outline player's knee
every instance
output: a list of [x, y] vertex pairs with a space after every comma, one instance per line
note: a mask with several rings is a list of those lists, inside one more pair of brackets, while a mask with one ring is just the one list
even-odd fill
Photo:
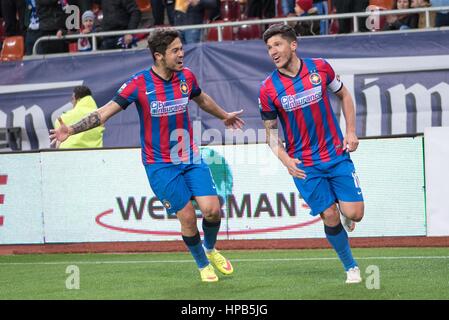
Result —
[[352, 220], [356, 222], [360, 222], [363, 218], [364, 214], [364, 210], [362, 209], [360, 210], [358, 210], [354, 212]]
[[356, 222], [360, 222], [363, 218], [364, 214], [364, 207], [362, 203], [361, 205], [352, 207], [350, 208], [346, 208], [344, 212], [345, 216], [352, 220]]
[[335, 205], [327, 209], [322, 213], [320, 215], [322, 219], [325, 224], [330, 226], [337, 225], [339, 221], [339, 213], [337, 208]]
[[195, 232], [197, 229], [197, 221], [196, 216], [191, 217], [187, 218], [181, 220], [182, 229], [190, 233], [195, 233]]
[[203, 214], [204, 218], [209, 221], [216, 221], [220, 220], [220, 206], [218, 205], [212, 205], [205, 208], [204, 207]]

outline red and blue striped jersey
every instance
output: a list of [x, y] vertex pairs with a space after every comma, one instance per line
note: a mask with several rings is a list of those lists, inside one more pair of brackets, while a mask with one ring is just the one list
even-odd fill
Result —
[[142, 71], [134, 75], [121, 86], [113, 100], [124, 109], [134, 102], [138, 111], [140, 122], [140, 131], [142, 154], [142, 159], [144, 164], [192, 162], [194, 155], [198, 156], [199, 151], [193, 140], [193, 132], [188, 110], [188, 104], [191, 99], [200, 95], [201, 91], [195, 76], [190, 69], [185, 68], [181, 71], [173, 73], [172, 80], [164, 80], [151, 69]]
[[328, 89], [335, 93], [341, 90], [343, 85], [339, 77], [327, 61], [323, 59], [301, 59], [301, 64], [299, 72], [295, 77], [291, 77], [276, 70], [262, 83], [259, 96], [259, 106], [261, 114], [263, 120], [273, 120], [279, 118], [283, 129], [286, 145], [286, 150], [290, 157], [299, 159], [306, 166], [310, 166], [336, 159], [338, 156], [348, 154], [343, 151], [343, 136], [339, 125], [331, 106], [328, 94]]

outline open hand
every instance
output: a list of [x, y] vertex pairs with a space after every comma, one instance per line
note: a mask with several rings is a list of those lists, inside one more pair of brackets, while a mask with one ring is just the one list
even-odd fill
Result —
[[234, 112], [228, 113], [228, 117], [227, 118], [223, 120], [226, 127], [227, 128], [240, 129], [244, 127], [245, 122], [240, 118], [238, 116], [243, 113], [243, 108], [242, 110]]
[[289, 174], [297, 178], [304, 179], [306, 178], [306, 174], [305, 171], [301, 170], [296, 166], [302, 162], [299, 159], [295, 158], [288, 158], [288, 160], [284, 162], [284, 164], [288, 170]]
[[70, 135], [70, 131], [68, 125], [67, 127], [60, 116], [58, 120], [61, 126], [56, 129], [51, 129], [50, 131], [50, 135], [49, 137], [51, 142], [50, 145], [56, 145], [57, 142], [62, 142], [66, 140]]

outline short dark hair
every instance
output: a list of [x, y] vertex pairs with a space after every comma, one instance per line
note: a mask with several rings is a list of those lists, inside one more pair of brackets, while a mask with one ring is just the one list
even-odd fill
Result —
[[164, 55], [168, 47], [176, 38], [180, 38], [180, 34], [178, 30], [171, 28], [157, 28], [151, 32], [148, 38], [148, 46], [152, 54], [153, 58], [155, 58], [155, 54], [156, 52], [160, 53]]
[[[399, 1], [397, 0], [395, 1], [394, 1], [393, 5], [393, 9], [398, 9], [397, 2]], [[411, 0], [407, 0], [408, 4], [409, 9], [411, 6]]]
[[92, 94], [90, 89], [86, 86], [76, 86], [73, 91], [75, 99], [78, 100], [87, 96], [91, 96]]
[[265, 31], [263, 35], [263, 39], [265, 43], [272, 37], [276, 35], [280, 35], [283, 38], [290, 41], [290, 42], [295, 41], [296, 41], [297, 38], [295, 30], [290, 26], [285, 24], [273, 24]]

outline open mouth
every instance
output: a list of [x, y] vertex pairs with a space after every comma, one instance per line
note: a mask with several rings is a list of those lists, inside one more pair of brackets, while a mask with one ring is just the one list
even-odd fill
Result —
[[275, 56], [274, 58], [273, 56], [273, 60], [275, 64], [278, 64], [280, 61], [280, 57], [279, 56]]

